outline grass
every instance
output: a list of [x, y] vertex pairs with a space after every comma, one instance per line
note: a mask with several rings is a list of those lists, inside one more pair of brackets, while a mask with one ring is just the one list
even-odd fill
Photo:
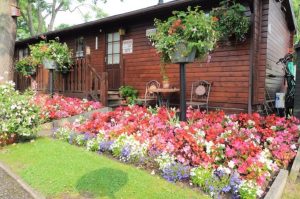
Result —
[[158, 198], [169, 199], [200, 198], [210, 198], [197, 190], [178, 184], [172, 184], [157, 176], [150, 175], [147, 171], [141, 170], [129, 165], [124, 164], [110, 158], [90, 152], [78, 147], [60, 141], [47, 138], [41, 138], [34, 142], [22, 144], [13, 145], [0, 150], [0, 160], [7, 164], [30, 185], [48, 198], [106, 198], [113, 199], [118, 198], [127, 199], [133, 199], [138, 198], [145, 199], [149, 198], [153, 199]]
[[300, 187], [300, 182], [298, 181], [295, 183], [287, 182], [287, 184], [286, 184], [282, 199], [299, 199], [300, 197], [300, 191], [299, 193]]

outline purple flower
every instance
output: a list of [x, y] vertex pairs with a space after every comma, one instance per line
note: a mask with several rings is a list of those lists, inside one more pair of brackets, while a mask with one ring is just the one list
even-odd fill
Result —
[[104, 142], [100, 142], [99, 147], [99, 151], [102, 152], [109, 151], [111, 146], [114, 142], [115, 141], [102, 141]]
[[121, 157], [123, 157], [127, 159], [130, 155], [131, 149], [131, 147], [127, 145], [122, 149], [121, 153]]
[[171, 182], [174, 182], [182, 180], [187, 179], [189, 178], [190, 168], [189, 166], [185, 166], [179, 163], [174, 163], [176, 164], [172, 164], [169, 166], [164, 168], [162, 176], [167, 180]]

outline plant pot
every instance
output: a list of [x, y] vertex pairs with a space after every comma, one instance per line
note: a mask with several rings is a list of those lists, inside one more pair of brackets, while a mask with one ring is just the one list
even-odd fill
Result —
[[163, 88], [170, 88], [170, 84], [169, 80], [163, 80], [162, 83]]
[[11, 134], [9, 134], [7, 139], [6, 142], [7, 145], [15, 143], [17, 139], [17, 134], [13, 133]]
[[194, 62], [195, 57], [196, 53], [196, 49], [194, 49], [190, 52], [189, 52], [187, 47], [187, 43], [183, 42], [178, 42], [175, 47], [176, 49], [170, 57], [172, 63], [187, 63]]
[[36, 74], [36, 69], [32, 69], [32, 70], [27, 72], [28, 75], [31, 76], [35, 76]]
[[57, 63], [53, 60], [46, 58], [43, 59], [43, 64], [45, 69], [56, 69], [57, 67]]

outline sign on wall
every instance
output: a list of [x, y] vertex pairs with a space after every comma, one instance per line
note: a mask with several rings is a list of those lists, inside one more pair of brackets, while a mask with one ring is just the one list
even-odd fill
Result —
[[123, 43], [122, 48], [123, 54], [129, 54], [133, 52], [133, 39], [128, 39], [130, 40], [123, 40]]

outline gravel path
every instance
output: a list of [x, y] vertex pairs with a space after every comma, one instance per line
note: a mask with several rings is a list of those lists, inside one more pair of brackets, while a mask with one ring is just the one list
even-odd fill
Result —
[[0, 168], [0, 199], [33, 199], [17, 182], [3, 171], [1, 167]]

